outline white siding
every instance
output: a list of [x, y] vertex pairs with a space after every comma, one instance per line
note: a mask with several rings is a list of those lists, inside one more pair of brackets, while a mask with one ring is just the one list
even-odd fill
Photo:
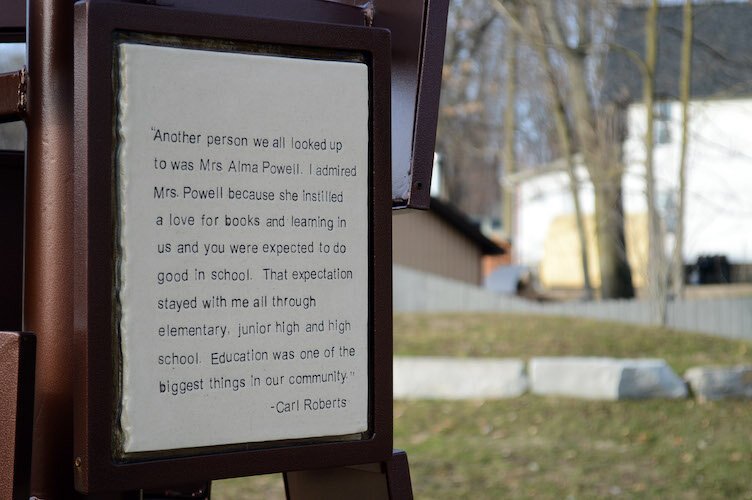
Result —
[[[752, 262], [752, 100], [736, 100], [694, 101], [690, 107], [690, 135], [684, 260], [689, 263], [706, 254], [724, 254], [734, 263]], [[517, 190], [518, 214], [518, 230], [516, 241], [516, 254], [520, 263], [536, 266], [543, 258], [543, 244], [551, 222], [559, 215], [572, 214], [574, 210], [565, 172], [542, 175], [524, 182]], [[629, 136], [625, 144], [626, 173], [623, 180], [625, 212], [633, 214], [646, 213], [644, 170], [644, 134], [645, 126], [644, 105], [636, 104], [628, 110]], [[659, 203], [664, 203], [671, 195], [676, 196], [681, 133], [679, 104], [671, 103], [670, 143], [656, 145], [655, 160]], [[584, 182], [580, 195], [584, 213], [593, 214], [593, 193], [583, 167], [577, 173]]]
[[[752, 100], [732, 100], [714, 100], [693, 102], [690, 106], [690, 131], [687, 179], [687, 195], [685, 251], [684, 256], [685, 262], [693, 262], [701, 254], [724, 254], [733, 262], [752, 262]], [[671, 143], [656, 147], [655, 159], [658, 188], [664, 194], [677, 191], [681, 133], [680, 126], [681, 111], [678, 103], [672, 103]], [[644, 174], [644, 106], [640, 104], [630, 107], [628, 120], [630, 135], [624, 147], [630, 174], [639, 180]], [[636, 192], [626, 197], [626, 210], [632, 212], [645, 211], [644, 193]]]

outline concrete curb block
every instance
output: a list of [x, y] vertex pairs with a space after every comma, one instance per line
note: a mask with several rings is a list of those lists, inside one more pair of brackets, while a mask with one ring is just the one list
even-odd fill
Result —
[[594, 357], [534, 357], [527, 363], [520, 359], [427, 357], [409, 357], [395, 356], [394, 361], [394, 399], [438, 399], [451, 400], [474, 399], [502, 399], [518, 397], [529, 391], [540, 396], [559, 396], [595, 400], [647, 399], [652, 398], [681, 399], [689, 397], [688, 384], [699, 402], [731, 398], [752, 399], [752, 365], [725, 366], [701, 366], [690, 368], [681, 379], [663, 359], [625, 359]]
[[587, 399], [610, 400], [660, 398], [678, 399], [687, 397], [688, 393], [685, 382], [676, 375], [663, 359], [626, 359], [579, 357], [559, 357], [555, 358], [539, 357], [530, 359], [529, 370], [532, 394], [543, 395], [567, 396]]
[[704, 366], [692, 367], [686, 371], [684, 377], [689, 383], [693, 393], [699, 402], [732, 398], [743, 399], [752, 399], [752, 365], [739, 365], [735, 366]]
[[497, 399], [519, 397], [527, 391], [528, 385], [524, 361], [517, 359], [480, 359], [409, 357], [394, 357], [394, 397], [398, 399]]

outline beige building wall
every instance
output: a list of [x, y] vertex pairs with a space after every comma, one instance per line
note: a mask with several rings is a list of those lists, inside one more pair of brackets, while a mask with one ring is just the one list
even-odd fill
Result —
[[[555, 218], [549, 227], [544, 246], [544, 256], [539, 269], [541, 285], [547, 288], [583, 288], [583, 279], [579, 239], [577, 235], [575, 215], [563, 215]], [[647, 236], [647, 214], [628, 214], [625, 219], [625, 235], [627, 243], [627, 256], [632, 272], [633, 285], [638, 288], [643, 287], [646, 279], [648, 241]], [[588, 241], [589, 273], [594, 287], [600, 287], [600, 276], [593, 215], [586, 215], [585, 219], [586, 235]]]
[[393, 211], [393, 259], [394, 263], [418, 270], [477, 285], [481, 285], [481, 250], [456, 229], [430, 211], [406, 210]]

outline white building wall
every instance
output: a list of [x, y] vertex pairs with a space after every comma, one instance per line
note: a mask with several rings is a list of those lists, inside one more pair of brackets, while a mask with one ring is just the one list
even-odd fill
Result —
[[[544, 244], [550, 225], [557, 216], [574, 213], [574, 205], [570, 191], [568, 175], [564, 172], [556, 172], [535, 177], [520, 184], [517, 190], [517, 235], [513, 242], [515, 248], [513, 255], [517, 262], [524, 265], [536, 266], [543, 260]], [[588, 181], [587, 173], [583, 167], [579, 167], [576, 172], [581, 184], [580, 201], [584, 212], [591, 214], [594, 210], [594, 205], [592, 185]]]
[[[685, 262], [694, 262], [699, 255], [718, 254], [726, 255], [732, 262], [752, 262], [752, 100], [745, 99], [723, 100], [717, 99], [691, 103], [688, 155], [684, 255]], [[656, 146], [655, 163], [659, 203], [678, 192], [678, 174], [681, 139], [681, 111], [679, 103], [671, 103], [670, 143]], [[630, 135], [625, 145], [625, 154], [630, 175], [639, 179], [644, 176], [644, 141], [645, 117], [644, 104], [630, 106], [628, 119]], [[641, 192], [628, 195], [625, 210], [633, 213], [646, 210], [643, 180]]]

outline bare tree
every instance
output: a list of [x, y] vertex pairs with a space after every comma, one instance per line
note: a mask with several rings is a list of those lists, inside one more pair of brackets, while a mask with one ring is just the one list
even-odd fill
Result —
[[[442, 174], [449, 199], [470, 215], [493, 217], [503, 216], [504, 208], [499, 202], [502, 197], [507, 203], [507, 210], [513, 207], [513, 195], [508, 191], [503, 197], [504, 184], [498, 181], [505, 178], [504, 170], [515, 171], [526, 166], [546, 162], [552, 159], [556, 145], [554, 129], [545, 105], [546, 97], [539, 85], [542, 75], [538, 64], [527, 64], [538, 56], [520, 35], [511, 29], [509, 21], [496, 10], [489, 9], [489, 0], [453, 0], [450, 6], [437, 144], [437, 150], [442, 157]], [[508, 235], [515, 218], [512, 214], [503, 217]], [[509, 63], [509, 56], [517, 57], [517, 63]], [[514, 120], [514, 125], [505, 126], [505, 121]], [[517, 0], [517, 5], [524, 6], [525, 0]]]
[[[504, 58], [506, 62], [506, 92], [503, 129], [504, 137], [503, 157], [502, 158], [503, 164], [502, 220], [507, 239], [511, 240], [516, 233], [515, 194], [515, 186], [508, 182], [516, 171], [516, 159], [515, 150], [516, 146], [515, 133], [517, 129], [517, 111], [516, 107], [517, 91], [517, 76], [519, 33], [517, 29], [507, 29]], [[511, 1], [508, 8], [513, 10], [517, 16], [518, 6], [516, 1]]]
[[[623, 118], [617, 107], [602, 105], [598, 97], [599, 62], [593, 51], [593, 20], [605, 5], [589, 0], [580, 0], [565, 2], [553, 2], [549, 0], [525, 0], [525, 5], [532, 10], [539, 21], [542, 44], [546, 48], [541, 53], [551, 67], [557, 70], [557, 87], [564, 89], [566, 98], [560, 101], [566, 104], [565, 116], [571, 121], [574, 141], [583, 158], [594, 189], [596, 233], [601, 281], [601, 294], [602, 298], [632, 297], [634, 293], [630, 268], [627, 260], [621, 185], [623, 170], [621, 159], [621, 147], [624, 131]], [[501, 9], [513, 25], [526, 34], [521, 17], [512, 11], [508, 0], [498, 0]]]
[[450, 5], [447, 42], [444, 61], [443, 82], [437, 138], [437, 150], [442, 157], [443, 185], [450, 200], [469, 214], [493, 213], [499, 198], [497, 178], [498, 152], [501, 148], [502, 126], [501, 110], [503, 106], [500, 82], [503, 78], [504, 64], [498, 53], [502, 45], [501, 23], [498, 14], [484, 7], [484, 0], [454, 0]]
[[646, 279], [648, 296], [654, 307], [654, 319], [661, 324], [665, 324], [666, 320], [667, 288], [667, 270], [664, 247], [664, 232], [661, 218], [656, 206], [656, 189], [654, 160], [655, 138], [654, 124], [655, 118], [655, 78], [658, 42], [658, 0], [652, 0], [646, 11], [645, 24], [645, 57], [642, 78], [642, 91], [645, 108], [645, 118], [646, 122], [644, 143], [645, 147], [645, 169], [646, 197], [648, 217], [648, 251], [647, 274]]
[[584, 218], [579, 196], [580, 190], [580, 182], [576, 174], [576, 163], [573, 142], [574, 131], [568, 119], [564, 100], [558, 89], [555, 72], [546, 52], [546, 47], [540, 23], [535, 11], [533, 9], [530, 20], [531, 28], [529, 32], [533, 45], [537, 52], [545, 74], [545, 81], [544, 86], [549, 99], [558, 139], [563, 157], [566, 163], [566, 169], [569, 180], [569, 186], [575, 212], [575, 218], [580, 249], [580, 255], [583, 277], [583, 284], [586, 300], [592, 300], [593, 296], [592, 282], [590, 277], [589, 248], [586, 232]]
[[657, 0], [652, 0], [646, 10], [645, 31], [645, 58], [642, 66], [643, 96], [645, 108], [646, 130], [645, 141], [645, 172], [649, 246], [648, 250], [647, 283], [648, 296], [653, 306], [655, 322], [666, 325], [667, 321], [669, 290], [669, 275], [671, 275], [672, 289], [676, 296], [680, 295], [683, 287], [684, 275], [683, 267], [684, 211], [689, 118], [688, 113], [691, 71], [692, 23], [692, 1], [688, 0], [684, 3], [679, 91], [682, 111], [681, 123], [682, 131], [678, 180], [678, 205], [676, 209], [676, 229], [674, 235], [674, 247], [671, 259], [667, 259], [664, 246], [665, 238], [665, 231], [656, 202], [656, 187], [654, 158], [655, 138], [654, 130], [655, 116], [655, 102], [656, 66], [658, 47], [658, 16], [659, 6]]
[[686, 0], [683, 9], [683, 26], [681, 60], [681, 72], [679, 84], [679, 89], [681, 109], [681, 144], [678, 182], [679, 180], [675, 238], [675, 244], [672, 259], [672, 289], [675, 297], [681, 297], [684, 289], [684, 272], [683, 251], [684, 229], [684, 217], [686, 201], [686, 181], [687, 159], [689, 136], [689, 104], [692, 67], [693, 12], [692, 0]]

